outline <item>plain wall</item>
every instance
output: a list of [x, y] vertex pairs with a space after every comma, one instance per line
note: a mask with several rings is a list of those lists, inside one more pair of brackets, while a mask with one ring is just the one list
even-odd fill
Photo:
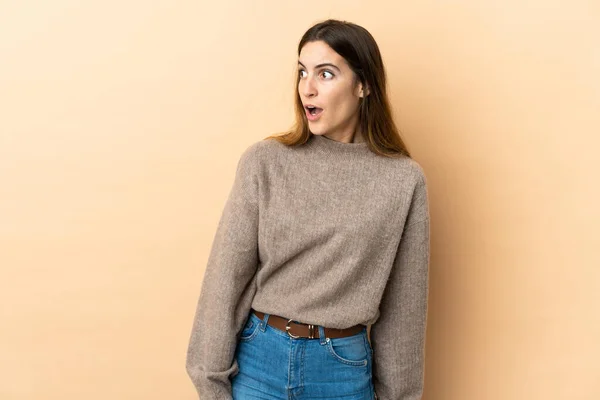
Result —
[[0, 2], [0, 399], [197, 399], [185, 369], [185, 357], [193, 315], [212, 240], [241, 153], [249, 144], [291, 126], [297, 42], [309, 26], [328, 17], [350, 20], [367, 28], [378, 42], [384, 58], [395, 117], [413, 155], [426, 171], [430, 191], [432, 228], [425, 400], [572, 400], [600, 398], [600, 289], [599, 190], [600, 78], [600, 6], [598, 1], [328, 1], [316, 2], [248, 1], [91, 1], [57, 0]]

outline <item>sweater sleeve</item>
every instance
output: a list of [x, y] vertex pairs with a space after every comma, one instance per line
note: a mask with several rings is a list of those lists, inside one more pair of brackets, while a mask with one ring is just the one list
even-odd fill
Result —
[[234, 182], [219, 220], [207, 263], [193, 322], [192, 330], [187, 351], [186, 370], [202, 400], [232, 400], [230, 378], [237, 374], [239, 370], [237, 360], [234, 358], [238, 337], [248, 316], [256, 289], [254, 278], [259, 262], [258, 251], [258, 186], [256, 146], [251, 146], [243, 153], [238, 162]]
[[424, 383], [425, 340], [427, 311], [430, 238], [429, 209], [426, 181], [421, 169], [420, 180], [415, 187], [407, 218], [388, 282], [380, 304], [380, 316], [371, 328], [371, 340], [373, 351], [373, 376], [376, 398], [380, 400], [417, 400], [422, 398]]

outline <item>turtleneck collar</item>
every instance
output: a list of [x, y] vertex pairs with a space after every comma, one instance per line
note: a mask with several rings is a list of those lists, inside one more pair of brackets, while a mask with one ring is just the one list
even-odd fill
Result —
[[322, 135], [317, 135], [311, 134], [311, 138], [310, 141], [316, 146], [333, 151], [349, 152], [352, 153], [370, 151], [370, 150], [366, 141], [362, 142], [358, 142], [346, 143], [337, 141], [326, 137]]

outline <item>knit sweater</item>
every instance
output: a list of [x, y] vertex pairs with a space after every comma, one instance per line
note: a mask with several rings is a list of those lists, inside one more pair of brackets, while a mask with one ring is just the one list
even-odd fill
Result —
[[429, 207], [425, 174], [421, 166], [410, 157], [390, 158], [378, 155], [370, 150], [366, 142], [344, 143], [313, 134], [305, 144], [292, 147], [280, 143], [274, 139], [264, 139], [250, 145], [239, 158], [234, 181], [217, 226], [200, 292], [187, 353], [186, 370], [202, 400], [232, 400], [231, 377], [238, 373], [238, 364], [234, 356], [239, 336], [251, 309], [305, 323], [334, 328], [345, 328], [358, 324], [369, 325], [373, 359], [373, 382], [378, 400], [412, 400], [421, 398], [423, 389], [429, 258]]

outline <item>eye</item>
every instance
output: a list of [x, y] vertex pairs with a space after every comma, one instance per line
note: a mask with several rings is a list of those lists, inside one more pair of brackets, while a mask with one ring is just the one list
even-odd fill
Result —
[[[331, 77], [327, 78], [327, 76], [325, 76], [326, 79], [329, 79], [333, 78], [335, 76], [331, 71], [327, 70], [324, 70], [320, 73], [325, 74], [329, 74], [330, 76]], [[301, 69], [297, 71], [299, 71], [299, 77], [302, 78], [306, 75], [303, 75], [306, 71], [302, 69]]]
[[324, 70], [323, 73], [326, 74], [330, 74], [332, 78], [334, 75], [331, 71], [325, 70]]

